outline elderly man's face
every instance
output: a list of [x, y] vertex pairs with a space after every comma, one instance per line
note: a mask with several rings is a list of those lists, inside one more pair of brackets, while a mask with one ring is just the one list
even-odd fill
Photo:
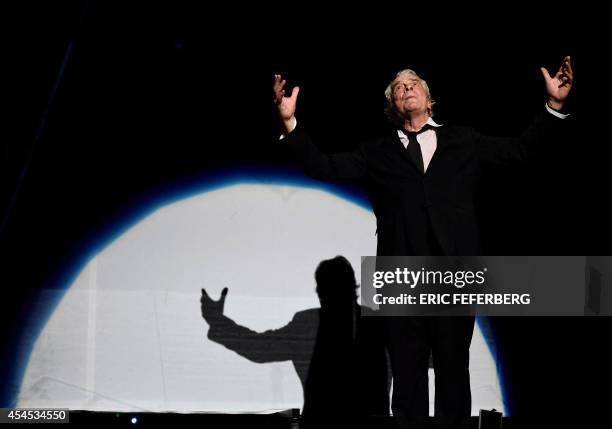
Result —
[[415, 113], [426, 113], [431, 107], [431, 102], [428, 98], [425, 90], [420, 79], [416, 75], [406, 74], [397, 77], [392, 84], [392, 96], [395, 107], [401, 116], [406, 116]]

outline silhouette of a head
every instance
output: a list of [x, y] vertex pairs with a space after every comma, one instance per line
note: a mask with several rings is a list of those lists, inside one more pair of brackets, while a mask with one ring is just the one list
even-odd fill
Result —
[[332, 305], [332, 306], [349, 304], [355, 302], [357, 297], [356, 290], [358, 286], [356, 282], [353, 268], [347, 259], [342, 256], [336, 256], [335, 258], [322, 261], [318, 266], [315, 272], [315, 279], [317, 284], [316, 291], [322, 306]]

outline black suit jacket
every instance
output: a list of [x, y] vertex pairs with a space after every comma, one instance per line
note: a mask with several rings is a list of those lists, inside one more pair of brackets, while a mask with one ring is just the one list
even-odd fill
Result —
[[481, 255], [480, 242], [474, 207], [475, 184], [479, 176], [482, 163], [505, 164], [524, 161], [532, 157], [540, 149], [547, 147], [546, 142], [557, 139], [563, 131], [562, 120], [543, 110], [535, 119], [532, 124], [521, 136], [512, 138], [485, 136], [468, 127], [445, 126], [437, 127], [437, 148], [426, 172], [422, 174], [414, 164], [394, 129], [372, 142], [363, 145], [351, 152], [335, 154], [322, 154], [299, 124], [286, 138], [286, 142], [296, 153], [306, 173], [313, 178], [328, 181], [344, 179], [364, 179], [377, 221], [377, 256], [427, 255], [429, 250], [426, 232], [431, 227], [445, 255]]

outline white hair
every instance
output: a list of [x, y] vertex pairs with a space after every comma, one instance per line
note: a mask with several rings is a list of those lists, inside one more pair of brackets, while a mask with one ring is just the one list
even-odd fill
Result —
[[410, 69], [403, 69], [397, 73], [392, 81], [388, 85], [385, 90], [385, 96], [387, 101], [387, 105], [385, 108], [385, 113], [390, 120], [394, 123], [401, 122], [401, 118], [399, 118], [393, 101], [392, 92], [392, 85], [395, 80], [399, 77], [405, 75], [409, 75], [413, 76], [418, 79], [421, 83], [425, 91], [427, 98], [431, 103], [432, 108], [431, 106], [428, 110], [429, 116], [433, 118], [433, 104], [435, 103], [432, 98], [427, 82], [421, 78], [414, 70]]

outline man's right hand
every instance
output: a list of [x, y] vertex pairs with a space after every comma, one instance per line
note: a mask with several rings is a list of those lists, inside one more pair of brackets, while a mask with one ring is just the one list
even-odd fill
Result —
[[282, 79], [281, 75], [277, 74], [276, 73], [273, 86], [274, 96], [274, 101], [278, 109], [280, 118], [284, 125], [287, 132], [288, 133], [292, 131], [295, 125], [295, 115], [298, 93], [299, 95], [299, 87], [294, 87], [294, 88], [289, 96], [285, 96], [285, 92], [284, 87], [287, 81]]
[[210, 325], [212, 321], [223, 316], [225, 300], [228, 291], [227, 287], [222, 290], [220, 300], [215, 301], [209, 297], [205, 289], [202, 289], [201, 304], [201, 312], [202, 316]]

